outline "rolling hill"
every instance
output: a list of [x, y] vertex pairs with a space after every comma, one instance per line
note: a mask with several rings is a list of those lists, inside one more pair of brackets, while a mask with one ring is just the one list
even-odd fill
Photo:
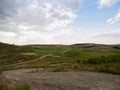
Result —
[[107, 45], [88, 43], [81, 44], [65, 45], [29, 45], [19, 46], [2, 43], [0, 43], [0, 69], [3, 70], [13, 69], [22, 68], [36, 68], [38, 67], [47, 69], [51, 71], [70, 71], [68, 70], [77, 71], [89, 71], [102, 72], [109, 73], [120, 74], [120, 48], [119, 50], [120, 45]]

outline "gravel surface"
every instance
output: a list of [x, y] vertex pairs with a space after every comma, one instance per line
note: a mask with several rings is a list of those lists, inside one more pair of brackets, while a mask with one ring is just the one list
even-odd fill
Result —
[[7, 78], [12, 80], [16, 80], [18, 81], [27, 83], [31, 88], [31, 90], [120, 90], [120, 75], [104, 74], [92, 72], [48, 72], [41, 69], [19, 69], [21, 70], [17, 70], [7, 71], [3, 72], [3, 75]]

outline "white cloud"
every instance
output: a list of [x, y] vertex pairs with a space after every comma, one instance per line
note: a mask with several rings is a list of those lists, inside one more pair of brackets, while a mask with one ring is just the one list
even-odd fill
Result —
[[48, 29], [53, 29], [59, 26], [61, 26], [66, 25], [70, 23], [76, 18], [76, 14], [70, 11], [68, 11], [63, 8], [59, 6], [55, 7], [51, 4], [53, 3], [43, 2], [42, 4], [38, 4], [40, 3], [36, 0], [34, 0], [27, 6], [19, 9], [17, 14], [11, 18], [10, 19], [11, 22], [14, 23], [27, 25], [34, 26], [34, 25], [37, 26], [42, 27], [39, 29], [43, 30]]
[[118, 0], [99, 0], [98, 3], [99, 4], [98, 8], [108, 7], [112, 7]]
[[[34, 43], [54, 43], [57, 41], [53, 38], [56, 38], [57, 33], [52, 33], [52, 31], [58, 30], [59, 27], [63, 27], [69, 24], [75, 20], [77, 16], [76, 11], [80, 9], [81, 3], [82, 0], [13, 0], [13, 2], [12, 2], [8, 0], [0, 0], [0, 41], [3, 41], [9, 43], [23, 44]], [[55, 31], [59, 33], [61, 32], [60, 28], [59, 31]], [[60, 34], [57, 36], [61, 35], [63, 34]], [[63, 33], [66, 31], [62, 32]]]
[[93, 33], [92, 32], [91, 37], [96, 38], [111, 38], [109, 37], [114, 38], [120, 38], [120, 30], [114, 30], [116, 31], [111, 30], [113, 31], [101, 32], [97, 33]]
[[10, 43], [15, 43], [16, 39], [15, 36], [16, 38], [16, 33], [10, 32], [8, 32], [0, 31], [0, 41]]
[[102, 32], [90, 33], [92, 34], [88, 37], [91, 38], [89, 40], [95, 43], [97, 43], [102, 44], [100, 43], [105, 44], [120, 44], [120, 30], [118, 29], [119, 30], [114, 29], [112, 30]]
[[63, 6], [70, 10], [74, 11], [79, 10], [83, 1], [84, 0], [62, 0], [63, 2]]
[[107, 22], [112, 24], [117, 22], [120, 21], [120, 10], [113, 18], [109, 18], [107, 21]]
[[59, 29], [45, 32], [41, 32], [33, 30], [29, 31], [25, 29], [20, 31], [19, 33], [7, 32], [0, 32], [0, 41], [3, 41], [9, 43], [15, 43], [20, 45], [27, 44], [39, 44], [37, 43], [42, 44], [65, 44], [82, 43], [96, 43], [111, 44], [120, 43], [120, 30], [118, 29], [108, 29], [108, 31], [104, 31], [106, 30], [106, 28], [102, 31], [98, 30], [98, 31], [96, 30], [92, 32], [91, 31], [90, 29], [88, 32], [89, 27], [85, 28], [81, 28], [77, 29], [79, 28], [73, 29], [74, 28], [63, 29]]
[[[74, 12], [75, 8], [77, 10], [78, 10], [81, 4], [80, 3], [81, 0], [73, 0], [61, 2], [61, 0], [55, 0], [51, 1], [47, 0], [33, 0], [29, 1], [19, 0], [15, 0], [14, 4], [13, 4], [7, 0], [2, 1], [2, 5], [0, 7], [0, 12], [0, 16], [2, 19], [0, 21], [2, 24], [4, 21], [4, 24], [13, 24], [17, 26], [21, 26], [22, 25], [34, 28], [35, 30], [37, 26], [38, 28], [39, 26], [39, 30], [52, 30], [60, 26], [65, 26], [75, 20], [77, 16], [75, 12]], [[5, 19], [3, 21], [3, 15]], [[8, 8], [7, 6], [12, 6]], [[77, 2], [77, 6], [75, 5]], [[72, 10], [69, 10], [67, 9], [71, 9]], [[6, 7], [6, 8], [4, 7], [5, 5]], [[4, 13], [2, 13], [3, 12], [4, 10]], [[15, 5], [16, 4], [18, 5]], [[58, 5], [55, 5], [56, 4]], [[12, 9], [9, 9], [10, 8]], [[14, 32], [14, 29], [13, 30]]]

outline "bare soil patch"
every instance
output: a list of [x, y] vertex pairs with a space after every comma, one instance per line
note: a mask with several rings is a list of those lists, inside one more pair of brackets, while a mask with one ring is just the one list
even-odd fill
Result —
[[31, 88], [31, 90], [120, 90], [120, 75], [104, 74], [92, 72], [51, 72], [45, 71], [42, 69], [19, 69], [21, 70], [17, 70], [7, 71], [3, 72], [3, 75], [7, 78], [13, 80], [15, 80], [23, 82], [29, 84], [29, 85]]

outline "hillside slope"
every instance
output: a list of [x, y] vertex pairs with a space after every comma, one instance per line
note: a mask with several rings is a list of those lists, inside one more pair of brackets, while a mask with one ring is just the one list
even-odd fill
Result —
[[[1, 43], [1, 48], [2, 50], [0, 52], [0, 66], [1, 70], [15, 69], [20, 68], [39, 68], [39, 67], [47, 69], [50, 71], [87, 71], [102, 72], [106, 73], [120, 74], [120, 51], [119, 47], [120, 45], [110, 45], [92, 44], [83, 44], [65, 45], [30, 45], [18, 46]], [[45, 57], [43, 58], [41, 60], [41, 57]]]

